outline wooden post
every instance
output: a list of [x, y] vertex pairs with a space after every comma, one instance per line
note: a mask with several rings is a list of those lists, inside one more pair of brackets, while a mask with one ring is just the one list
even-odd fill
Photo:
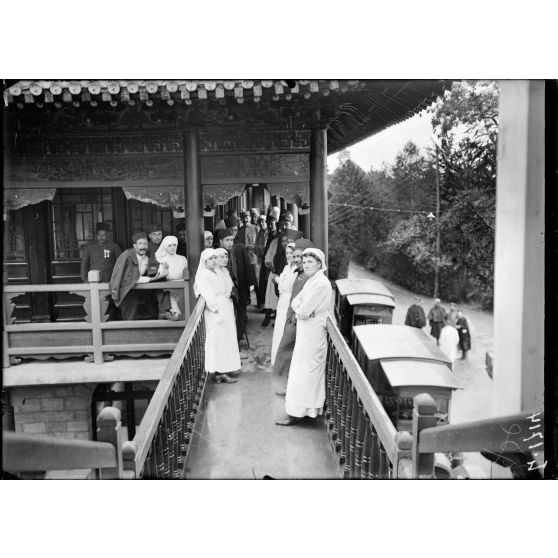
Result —
[[135, 461], [137, 450], [137, 444], [132, 440], [124, 443], [122, 453], [123, 458], [124, 478], [129, 479], [136, 479], [136, 465]]
[[[8, 334], [6, 330], [6, 326], [9, 322], [8, 312], [10, 312], [8, 302], [6, 298], [6, 295], [3, 288], [2, 296], [3, 308], [2, 316], [3, 318], [3, 354], [2, 358], [3, 362], [3, 368], [8, 368], [10, 365], [10, 359], [8, 353], [9, 341]], [[3, 273], [3, 287], [8, 285], [8, 274], [5, 270]]]
[[[184, 167], [185, 185], [185, 206], [188, 243], [189, 267], [194, 277], [198, 266], [200, 255], [204, 245], [203, 232], [202, 193], [201, 174], [201, 168], [199, 152], [199, 139], [197, 130], [187, 130], [184, 134]], [[189, 292], [190, 308], [194, 307], [196, 298], [193, 291], [193, 281], [189, 282]], [[184, 318], [188, 319], [189, 315]]]
[[440, 253], [440, 229], [439, 225], [440, 215], [440, 195], [439, 172], [439, 149], [437, 144], [436, 146], [436, 206], [435, 229], [436, 240], [435, 249], [435, 280], [433, 297], [437, 299], [439, 292], [439, 275]]
[[123, 441], [121, 425], [121, 415], [119, 410], [113, 407], [105, 407], [100, 413], [97, 418], [97, 441], [111, 443], [116, 449], [117, 463], [117, 467], [113, 468], [99, 469], [99, 479], [118, 479], [123, 478], [123, 460], [122, 451]]
[[494, 364], [493, 368], [494, 396], [493, 412], [496, 416], [514, 414], [524, 410], [541, 409], [543, 405], [544, 377], [545, 302], [544, 297], [545, 256], [544, 252], [545, 210], [545, 82], [541, 80], [503, 80], [501, 84], [499, 104], [499, 128], [497, 162], [494, 300]]
[[419, 448], [420, 433], [423, 429], [436, 426], [437, 420], [435, 414], [437, 410], [436, 404], [433, 398], [429, 394], [423, 393], [415, 396], [414, 401], [412, 435], [413, 440], [412, 457], [412, 478], [416, 479], [421, 478], [434, 478], [434, 454], [419, 454]]
[[314, 244], [324, 252], [327, 262], [328, 256], [328, 219], [327, 196], [327, 183], [326, 179], [327, 167], [327, 131], [324, 129], [314, 129], [311, 133], [310, 158], [310, 238]]
[[95, 364], [102, 364], [104, 360], [102, 347], [103, 343], [101, 324], [102, 319], [101, 312], [99, 285], [100, 271], [96, 270], [90, 270], [88, 273], [88, 282], [90, 289], [89, 295], [90, 297], [91, 319], [93, 350], [93, 360]]
[[408, 479], [412, 478], [412, 461], [413, 437], [408, 431], [397, 432], [395, 436], [395, 442], [397, 450], [396, 459], [392, 465], [393, 477], [397, 479]]
[[287, 204], [287, 206], [288, 210], [292, 212], [293, 218], [293, 223], [294, 225], [298, 230], [299, 226], [298, 205], [294, 203], [292, 204]]

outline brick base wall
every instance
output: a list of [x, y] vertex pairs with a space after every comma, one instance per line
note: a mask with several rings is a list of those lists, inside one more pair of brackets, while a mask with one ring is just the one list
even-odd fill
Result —
[[16, 387], [10, 389], [10, 402], [13, 409], [15, 432], [51, 435], [64, 438], [83, 439], [92, 439], [91, 397], [97, 384], [71, 384], [73, 385]]

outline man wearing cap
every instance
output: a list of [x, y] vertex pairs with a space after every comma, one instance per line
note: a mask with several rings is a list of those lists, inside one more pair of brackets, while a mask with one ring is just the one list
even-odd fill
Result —
[[188, 258], [187, 241], [186, 229], [186, 225], [182, 220], [176, 227], [178, 243], [177, 248], [176, 254], [181, 255]]
[[258, 228], [255, 246], [255, 251], [257, 258], [257, 269], [256, 278], [261, 278], [255, 288], [257, 297], [257, 304], [258, 308], [262, 308], [265, 301], [265, 291], [267, 276], [262, 284], [262, 264], [264, 260], [268, 236], [268, 229], [265, 215], [260, 215], [258, 219]]
[[260, 216], [260, 211], [256, 208], [252, 208], [250, 211], [250, 223], [255, 226], [257, 227], [259, 218]]
[[273, 373], [279, 380], [281, 384], [276, 390], [277, 395], [286, 395], [286, 385], [296, 338], [296, 318], [295, 313], [291, 306], [292, 301], [300, 292], [304, 286], [308, 278], [305, 274], [302, 268], [302, 252], [306, 249], [315, 245], [308, 239], [301, 238], [296, 240], [293, 252], [293, 259], [297, 266], [295, 273], [298, 275], [293, 284], [290, 301], [288, 307], [285, 327], [277, 351], [273, 368]]
[[170, 298], [161, 295], [159, 305], [154, 291], [144, 291], [132, 290], [135, 284], [158, 280], [166, 276], [164, 266], [159, 274], [158, 270], [159, 266], [154, 256], [148, 257], [148, 244], [147, 235], [143, 232], [139, 232], [133, 235], [133, 248], [125, 250], [117, 259], [110, 281], [111, 296], [116, 306], [120, 308], [123, 320], [137, 320], [138, 303], [140, 298], [144, 300], [150, 319], [167, 319], [166, 316], [170, 316]]
[[243, 338], [246, 330], [246, 324], [247, 320], [246, 309], [250, 299], [250, 286], [255, 284], [255, 279], [249, 257], [245, 246], [241, 244], [234, 244], [235, 234], [232, 229], [228, 228], [223, 230], [219, 230], [219, 237], [220, 247], [225, 248], [229, 254], [229, 258], [227, 266], [235, 288], [236, 294], [233, 290], [233, 300], [235, 308], [235, 314], [238, 342]]
[[150, 255], [154, 255], [157, 250], [160, 246], [163, 236], [162, 226], [159, 224], [152, 224], [150, 228], [149, 234], [148, 251]]
[[245, 245], [248, 253], [255, 277], [259, 277], [259, 272], [258, 259], [256, 253], [256, 245], [257, 227], [250, 223], [250, 214], [244, 210], [241, 214], [241, 219], [243, 223], [243, 227], [238, 232], [235, 241]]
[[110, 231], [110, 227], [107, 223], [101, 222], [96, 223], [96, 242], [88, 244], [83, 248], [81, 263], [81, 278], [84, 283], [88, 281], [88, 272], [92, 270], [100, 270], [100, 282], [109, 282], [117, 259], [121, 252], [120, 247], [115, 244], [108, 241], [108, 231]]

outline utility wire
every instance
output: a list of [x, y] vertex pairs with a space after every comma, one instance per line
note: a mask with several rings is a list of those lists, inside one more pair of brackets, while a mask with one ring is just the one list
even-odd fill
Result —
[[365, 206], [352, 204], [342, 203], [331, 203], [331, 202], [327, 205], [331, 206], [344, 207], [357, 209], [378, 211], [391, 212], [406, 213], [423, 214], [427, 214], [431, 211], [421, 210], [410, 210], [394, 208], [385, 208], [370, 206]]

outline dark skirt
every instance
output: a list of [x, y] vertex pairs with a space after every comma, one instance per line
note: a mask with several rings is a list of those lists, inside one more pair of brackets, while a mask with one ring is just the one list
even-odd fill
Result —
[[287, 322], [280, 342], [278, 348], [273, 368], [273, 374], [286, 377], [289, 371], [293, 352], [296, 338], [296, 323]]
[[457, 326], [459, 337], [459, 348], [463, 353], [467, 351], [471, 350], [471, 340], [470, 331], [467, 323], [461, 323], [460, 325], [460, 320], [457, 321]]
[[439, 339], [442, 327], [442, 322], [432, 321], [430, 322], [431, 328], [431, 335], [438, 340]]

